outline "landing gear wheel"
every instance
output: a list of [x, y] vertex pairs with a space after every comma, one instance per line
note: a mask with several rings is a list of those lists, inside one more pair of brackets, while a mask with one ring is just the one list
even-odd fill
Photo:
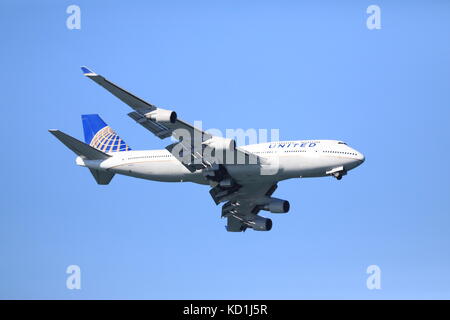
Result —
[[336, 172], [338, 173], [334, 173], [333, 175], [337, 180], [341, 180], [343, 176], [344, 175], [340, 172]]

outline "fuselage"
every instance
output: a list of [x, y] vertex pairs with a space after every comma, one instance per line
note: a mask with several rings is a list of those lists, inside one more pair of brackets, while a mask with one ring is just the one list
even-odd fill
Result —
[[[291, 178], [320, 177], [330, 175], [331, 170], [341, 170], [346, 172], [357, 167], [365, 160], [364, 155], [341, 141], [333, 140], [299, 140], [297, 141], [280, 141], [242, 146], [239, 148], [254, 154], [270, 163], [271, 167], [266, 173], [262, 173], [260, 165], [247, 164], [243, 165], [227, 165], [227, 170], [236, 181], [243, 181], [250, 182], [279, 181]], [[105, 160], [87, 160], [78, 156], [76, 161], [78, 165], [144, 179], [167, 182], [192, 182], [202, 184], [209, 184], [200, 170], [191, 172], [167, 150], [157, 150], [127, 151], [110, 153], [111, 157]]]

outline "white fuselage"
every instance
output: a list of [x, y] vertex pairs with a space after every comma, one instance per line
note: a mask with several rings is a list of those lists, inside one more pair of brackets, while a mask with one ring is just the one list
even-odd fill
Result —
[[[296, 141], [290, 141], [272, 142], [239, 147], [266, 160], [273, 166], [268, 172], [261, 174], [261, 168], [257, 165], [226, 165], [227, 171], [237, 182], [242, 181], [250, 182], [279, 181], [291, 178], [310, 177], [320, 177], [330, 175], [330, 171], [340, 168], [346, 172], [360, 165], [365, 159], [361, 153], [351, 148], [342, 142], [334, 140], [300, 140]], [[200, 170], [191, 173], [185, 166], [168, 151], [164, 149], [160, 150], [126, 151], [110, 153], [111, 157], [105, 160], [87, 160], [78, 156], [76, 161], [78, 165], [144, 179], [168, 182], [182, 182], [187, 181], [202, 184], [209, 184]]]

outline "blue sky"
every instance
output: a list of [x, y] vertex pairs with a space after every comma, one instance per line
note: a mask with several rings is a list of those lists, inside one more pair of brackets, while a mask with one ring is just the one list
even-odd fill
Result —
[[[0, 3], [2, 118], [0, 132], [3, 138], [0, 214], [0, 298], [58, 299], [335, 299], [450, 298], [450, 172], [447, 168], [449, 156], [450, 56], [450, 3], [446, 1], [321, 1], [276, 1], [206, 1], [202, 2], [146, 1], [127, 2], [85, 1], [8, 1]], [[87, 170], [74, 165], [74, 156], [46, 131], [54, 127], [82, 139], [81, 113], [99, 113], [133, 149], [161, 149], [169, 142], [158, 140], [126, 116], [130, 108], [81, 75], [79, 67], [84, 64], [159, 107], [175, 108], [179, 116], [187, 121], [202, 120], [205, 128], [280, 128], [281, 139], [341, 139], [366, 155], [366, 162], [340, 181], [330, 178], [292, 180], [281, 183], [275, 196], [291, 201], [291, 211], [286, 215], [273, 216], [274, 228], [269, 232], [226, 233], [220, 214], [204, 186], [189, 184], [167, 184], [116, 176], [109, 186], [97, 186]], [[67, 290], [65, 269], [73, 263], [81, 267], [82, 290]], [[366, 268], [374, 263], [382, 269], [381, 290], [366, 289]], [[73, 3], [81, 7], [81, 30], [66, 29], [66, 8]], [[366, 8], [373, 3], [381, 7], [382, 30], [368, 30]]]

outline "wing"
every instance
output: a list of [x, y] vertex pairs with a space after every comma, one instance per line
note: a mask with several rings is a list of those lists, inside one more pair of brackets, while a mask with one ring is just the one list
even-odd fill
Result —
[[244, 186], [234, 193], [230, 200], [222, 206], [222, 217], [227, 217], [227, 224], [226, 229], [230, 232], [239, 232], [244, 231], [248, 228], [251, 228], [257, 231], [269, 231], [272, 227], [272, 223], [271, 219], [265, 218], [258, 215], [259, 211], [263, 208], [263, 203], [273, 194], [277, 187], [276, 184], [250, 184]]
[[[166, 147], [188, 170], [192, 172], [209, 167], [213, 163], [258, 164], [258, 157], [253, 154], [236, 147], [234, 140], [217, 137], [205, 132], [178, 118], [176, 112], [159, 108], [154, 105], [149, 103], [116, 85], [102, 76], [95, 73], [86, 67], [82, 67], [83, 74], [107, 90], [122, 101], [130, 106], [134, 111], [128, 114], [131, 118], [158, 137], [162, 139], [172, 136], [179, 141]], [[230, 148], [233, 152], [229, 153], [215, 154], [214, 152], [220, 149], [222, 152], [224, 147]], [[214, 154], [214, 156], [205, 157], [205, 148], [211, 149], [208, 155]]]

